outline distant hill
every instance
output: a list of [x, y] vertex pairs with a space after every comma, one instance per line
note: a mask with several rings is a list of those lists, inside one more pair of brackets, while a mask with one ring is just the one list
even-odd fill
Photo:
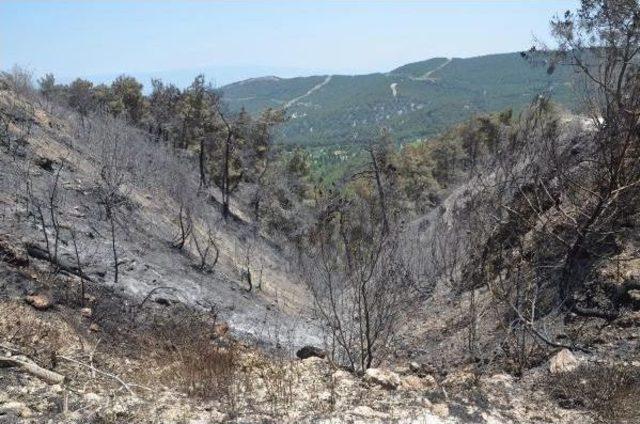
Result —
[[453, 124], [461, 121], [476, 113], [491, 112], [513, 107], [517, 109], [530, 102], [533, 97], [541, 92], [550, 92], [555, 100], [571, 108], [574, 104], [568, 69], [559, 69], [549, 76], [545, 67], [533, 67], [516, 52], [462, 59], [435, 58], [402, 66], [389, 72], [350, 76], [344, 75], [329, 75], [293, 78], [264, 77], [246, 80], [222, 87], [225, 99], [235, 108], [245, 107], [249, 112], [258, 112], [267, 107], [287, 107], [291, 119], [284, 127], [280, 136], [282, 141], [317, 147], [333, 145], [349, 145], [366, 141], [380, 125], [388, 127], [399, 142], [408, 142], [436, 134]]

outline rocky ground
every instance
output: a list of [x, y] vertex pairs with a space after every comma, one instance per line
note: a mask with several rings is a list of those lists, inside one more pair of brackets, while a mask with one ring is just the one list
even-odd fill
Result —
[[[302, 360], [269, 356], [237, 342], [219, 339], [212, 341], [215, 351], [196, 352], [225, 364], [212, 370], [196, 359], [192, 369], [185, 365], [185, 357], [168, 355], [164, 346], [122, 356], [121, 351], [101, 341], [111, 338], [102, 329], [91, 329], [90, 318], [65, 316], [73, 312], [60, 308], [40, 312], [20, 302], [7, 302], [2, 305], [2, 356], [31, 360], [19, 355], [27, 351], [41, 364], [67, 378], [63, 383], [51, 384], [17, 367], [0, 369], [0, 422], [21, 422], [82, 423], [92, 422], [133, 423], [203, 423], [226, 422], [253, 423], [340, 423], [553, 422], [589, 422], [583, 415], [575, 411], [559, 409], [543, 391], [530, 391], [506, 373], [476, 378], [468, 369], [449, 373], [445, 378], [417, 363], [387, 368], [371, 369], [363, 376], [356, 376], [334, 365], [326, 359], [312, 357]], [[228, 352], [234, 356], [230, 364], [224, 361]], [[541, 368], [537, 373], [546, 374], [548, 370]], [[14, 328], [29, 325], [29, 330]]]
[[[483, 423], [590, 422], [590, 415], [576, 408], [560, 409], [543, 383], [552, 375], [547, 361], [520, 379], [500, 372], [477, 374], [468, 366], [442, 368], [426, 363], [398, 360], [370, 370], [364, 376], [353, 374], [326, 359], [313, 356], [300, 361], [286, 347], [265, 349], [232, 336], [228, 325], [213, 314], [174, 304], [169, 307], [152, 301], [133, 309], [121, 292], [108, 287], [89, 286], [84, 308], [64, 293], [73, 292], [78, 278], [63, 275], [51, 276], [46, 262], [30, 259], [18, 250], [5, 249], [1, 268], [4, 287], [0, 310], [0, 422], [67, 423], [210, 423], [219, 422], [256, 423]], [[564, 354], [552, 364], [556, 376], [570, 371], [586, 359]], [[17, 364], [35, 364], [39, 369], [54, 372], [54, 378], [33, 373], [30, 369]], [[29, 287], [19, 297], [14, 286]]]

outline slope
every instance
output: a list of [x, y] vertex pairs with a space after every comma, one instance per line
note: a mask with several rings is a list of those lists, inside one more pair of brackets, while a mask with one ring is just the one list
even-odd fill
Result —
[[[82, 119], [67, 110], [55, 107], [46, 110], [6, 91], [0, 93], [0, 110], [8, 131], [2, 138], [3, 152], [0, 156], [0, 233], [17, 249], [45, 253], [38, 258], [55, 262], [53, 269], [82, 270], [88, 292], [106, 287], [131, 299], [132, 304], [155, 301], [160, 305], [182, 304], [201, 310], [211, 310], [222, 320], [227, 320], [235, 335], [267, 345], [287, 345], [292, 348], [317, 340], [318, 333], [301, 314], [310, 301], [302, 286], [293, 282], [287, 274], [287, 258], [275, 244], [255, 232], [251, 222], [243, 218], [243, 201], [238, 199], [232, 212], [236, 218], [225, 221], [220, 218], [218, 195], [213, 189], [198, 194], [195, 159], [188, 156], [180, 158], [164, 147], [151, 142], [138, 130], [105, 115]], [[192, 196], [189, 206], [193, 220], [190, 239], [181, 249], [174, 246], [180, 230], [179, 218], [182, 210], [178, 204], [182, 196]], [[259, 290], [247, 291], [246, 272], [254, 273]], [[30, 288], [20, 285], [6, 288], [8, 295], [24, 295]], [[115, 216], [112, 228], [109, 219], [110, 213]], [[110, 197], [113, 204], [107, 208]]]

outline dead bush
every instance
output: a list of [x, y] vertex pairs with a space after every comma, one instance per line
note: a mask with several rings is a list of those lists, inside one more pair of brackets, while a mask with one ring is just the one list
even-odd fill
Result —
[[592, 411], [597, 422], [622, 424], [640, 422], [640, 369], [636, 367], [618, 365], [614, 366], [583, 365], [570, 372], [550, 376], [545, 382], [546, 388], [552, 398], [556, 400], [561, 407], [572, 409], [580, 409]]
[[141, 353], [149, 357], [152, 365], [146, 367], [145, 373], [142, 377], [149, 384], [159, 384], [180, 390], [189, 395], [205, 399], [215, 399], [223, 401], [233, 401], [235, 385], [238, 372], [238, 351], [233, 343], [219, 342], [214, 335], [215, 319], [208, 317], [201, 317], [194, 314], [164, 319], [155, 323], [153, 327], [148, 329], [141, 343]]

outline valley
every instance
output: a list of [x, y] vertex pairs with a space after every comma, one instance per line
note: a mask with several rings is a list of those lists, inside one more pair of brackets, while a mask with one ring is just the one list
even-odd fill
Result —
[[[0, 29], [11, 41], [0, 59], [29, 50], [32, 59], [78, 71], [86, 66], [149, 68], [165, 54], [184, 66], [204, 63], [207, 55], [256, 61], [286, 65], [315, 62], [314, 76], [287, 78], [266, 75], [219, 87], [201, 72], [186, 86], [159, 79], [141, 82], [126, 72], [107, 82], [78, 77], [66, 80], [19, 65], [0, 70], [0, 423], [67, 424], [241, 424], [634, 424], [640, 422], [640, 9], [639, 1], [583, 0], [575, 11], [559, 12], [542, 3], [447, 3], [447, 8], [414, 2], [260, 4], [256, 2], [68, 3], [58, 11], [39, 3], [0, 3]], [[425, 49], [437, 57], [370, 74], [327, 72], [348, 59], [369, 71], [372, 63], [391, 63], [392, 56], [415, 57]], [[521, 53], [478, 55], [523, 45], [522, 30], [535, 21], [551, 27], [548, 38]], [[432, 30], [438, 43], [467, 58], [428, 46]]]

